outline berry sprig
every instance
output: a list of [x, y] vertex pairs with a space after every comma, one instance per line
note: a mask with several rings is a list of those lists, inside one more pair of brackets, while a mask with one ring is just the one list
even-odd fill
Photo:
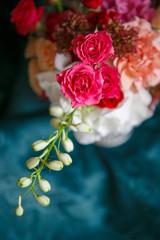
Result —
[[136, 28], [130, 27], [126, 27], [117, 19], [111, 19], [108, 24], [104, 25], [101, 25], [100, 29], [102, 30], [106, 30], [110, 35], [113, 41], [113, 46], [115, 51], [115, 55], [119, 57], [127, 57], [129, 53], [130, 54], [134, 54], [136, 51], [136, 44], [138, 37], [138, 30], [137, 32]]
[[92, 32], [91, 27], [86, 18], [84, 14], [76, 13], [74, 13], [70, 11], [56, 27], [56, 28], [53, 34], [54, 38], [56, 41], [59, 53], [60, 52], [66, 52], [70, 48], [72, 40], [77, 37], [77, 35], [81, 34], [85, 34], [86, 35], [91, 32]]

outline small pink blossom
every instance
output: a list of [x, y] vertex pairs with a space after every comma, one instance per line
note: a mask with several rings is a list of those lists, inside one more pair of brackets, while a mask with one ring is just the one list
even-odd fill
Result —
[[78, 35], [77, 38], [72, 41], [74, 52], [80, 58], [83, 63], [91, 65], [96, 65], [94, 64], [100, 63], [105, 61], [109, 58], [114, 54], [114, 50], [112, 44], [112, 40], [109, 34], [105, 31], [99, 31], [99, 32], [92, 34], [88, 34], [88, 35], [84, 37], [83, 35]]
[[102, 92], [103, 80], [100, 72], [96, 71], [95, 72], [91, 66], [80, 63], [81, 64], [76, 64], [74, 65], [70, 68], [57, 75], [57, 80], [61, 86], [61, 90], [65, 97], [71, 99], [71, 103], [73, 108], [79, 107], [87, 105], [92, 105], [97, 104], [99, 103], [102, 96]]
[[120, 14], [120, 18], [125, 22], [129, 21], [135, 17], [135, 16], [146, 19], [146, 20], [150, 20], [154, 17], [155, 11], [152, 7], [151, 9], [151, 0], [112, 0], [104, 0], [102, 7], [104, 7], [108, 10], [114, 10]]

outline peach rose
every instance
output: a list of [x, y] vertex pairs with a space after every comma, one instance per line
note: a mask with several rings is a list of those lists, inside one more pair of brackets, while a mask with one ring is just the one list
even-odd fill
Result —
[[133, 55], [130, 54], [127, 58], [117, 58], [114, 63], [118, 69], [120, 76], [122, 87], [125, 90], [131, 90], [134, 92], [138, 92], [140, 87], [144, 87], [146, 88], [155, 86], [160, 83], [160, 42], [157, 40], [160, 39], [160, 33], [152, 30], [150, 25], [147, 21], [143, 19], [143, 20], [136, 18], [134, 21], [129, 23], [129, 25], [136, 26], [138, 29], [138, 39], [136, 47], [136, 53]]
[[28, 65], [28, 71], [29, 79], [29, 83], [34, 92], [38, 95], [42, 95], [43, 91], [40, 87], [38, 81], [36, 77], [36, 74], [40, 73], [41, 71], [39, 67], [38, 63], [36, 59], [32, 59], [32, 61], [31, 59]]
[[56, 52], [56, 48], [54, 44], [49, 40], [47, 40], [43, 38], [40, 38], [36, 41], [35, 46], [36, 54], [40, 70], [42, 71], [46, 71], [53, 70], [54, 68], [54, 64]]
[[35, 44], [37, 40], [37, 38], [31, 37], [28, 42], [26, 47], [24, 55], [26, 59], [31, 58], [36, 56], [35, 45]]
[[156, 11], [155, 13], [155, 17], [152, 19], [151, 23], [153, 28], [158, 29], [160, 29], [160, 6], [159, 6]]

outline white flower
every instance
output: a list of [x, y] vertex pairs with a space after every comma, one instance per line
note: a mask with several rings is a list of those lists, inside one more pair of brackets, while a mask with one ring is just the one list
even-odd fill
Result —
[[50, 115], [51, 115], [55, 117], [60, 117], [60, 118], [64, 116], [64, 112], [62, 108], [58, 106], [51, 106], [49, 109], [49, 111]]
[[[56, 76], [58, 74], [62, 71], [66, 69], [70, 68], [77, 62], [73, 62], [72, 64], [66, 66], [65, 68], [61, 69], [59, 67], [60, 71], [55, 70], [53, 71], [48, 71], [37, 74], [36, 77], [41, 88], [42, 89], [44, 90], [45, 94], [53, 105], [57, 105], [58, 106], [60, 105], [65, 113], [71, 110], [72, 111], [71, 103], [70, 99], [65, 98], [63, 94], [60, 89], [60, 85], [57, 81]], [[62, 54], [62, 59], [64, 56], [64, 54]], [[63, 100], [63, 105], [62, 103]]]
[[100, 134], [98, 134], [95, 130], [88, 133], [76, 132], [74, 132], [74, 133], [76, 140], [80, 143], [85, 145], [95, 143], [93, 142], [97, 142], [101, 140], [101, 138]]
[[82, 118], [85, 122], [89, 123], [92, 127], [92, 131], [88, 133], [75, 132], [75, 136], [78, 142], [82, 144], [88, 144], [96, 142], [108, 136], [117, 135], [127, 135], [135, 127], [141, 124], [145, 120], [151, 117], [154, 113], [149, 110], [148, 106], [151, 102], [152, 99], [150, 94], [145, 88], [141, 88], [137, 94], [130, 91], [125, 92], [124, 101], [116, 108], [111, 110], [106, 108], [102, 109], [97, 107], [92, 111], [88, 113], [87, 112], [83, 113]]
[[88, 125], [84, 123], [78, 123], [80, 124], [76, 124], [75, 126], [78, 130], [80, 132], [90, 132], [92, 128]]
[[57, 81], [56, 78], [56, 74], [61, 73], [58, 71], [46, 71], [48, 72], [43, 72], [36, 75], [36, 77], [38, 80], [40, 87], [44, 90], [46, 95], [49, 99], [51, 103], [53, 103], [55, 105], [59, 105], [59, 100], [61, 97], [64, 98], [64, 96], [61, 91], [60, 89], [60, 85]]
[[65, 54], [61, 53], [63, 54], [57, 53], [55, 57], [55, 68], [60, 71], [62, 71], [66, 66], [67, 65], [71, 62], [72, 59], [70, 54], [68, 53]]
[[39, 196], [35, 196], [36, 201], [41, 205], [45, 207], [49, 205], [50, 204], [50, 200], [47, 196], [43, 195], [37, 195]]

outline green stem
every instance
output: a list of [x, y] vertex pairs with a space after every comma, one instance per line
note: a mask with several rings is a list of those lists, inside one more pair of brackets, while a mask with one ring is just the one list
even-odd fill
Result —
[[61, 0], [58, 0], [58, 2], [57, 0], [55, 4], [58, 10], [58, 12], [62, 12], [63, 10], [63, 9], [62, 5]]
[[[21, 199], [30, 191], [32, 191], [33, 195], [37, 195], [34, 189], [34, 187], [35, 183], [43, 168], [45, 164], [44, 164], [47, 160], [52, 149], [54, 146], [56, 150], [55, 142], [59, 139], [58, 144], [58, 151], [59, 151], [61, 140], [61, 135], [65, 128], [68, 127], [67, 128], [66, 131], [66, 136], [67, 136], [69, 129], [69, 127], [72, 123], [72, 119], [74, 114], [76, 110], [75, 108], [68, 116], [67, 114], [65, 121], [67, 122], [67, 126], [65, 125], [62, 125], [60, 129], [53, 132], [50, 136], [48, 140], [51, 140], [53, 137], [53, 139], [49, 145], [43, 152], [39, 157], [44, 157], [43, 163], [41, 162], [40, 166], [35, 171], [30, 174], [31, 179], [32, 178], [34, 177], [34, 179], [31, 185], [23, 195], [20, 195]], [[55, 134], [57, 134], [57, 137], [56, 135], [54, 139], [53, 136]]]
[[26, 192], [22, 195], [21, 196], [21, 200], [31, 189], [32, 191], [32, 187], [33, 188], [37, 178], [37, 173], [36, 176], [35, 175], [34, 180], [31, 186], [30, 185], [30, 189], [29, 187]]
[[65, 135], [65, 139], [67, 139], [69, 130], [69, 127], [67, 127], [66, 134]]
[[[30, 177], [33, 177], [34, 173], [35, 174], [33, 183], [32, 184], [22, 196], [21, 194], [21, 198], [22, 198], [30, 191], [34, 192], [35, 194], [34, 186], [37, 178], [40, 174], [44, 166], [44, 163], [41, 163], [38, 169], [32, 173], [31, 173]], [[44, 162], [47, 161], [49, 155], [55, 143], [60, 136], [62, 132], [65, 127], [66, 126], [62, 126], [61, 129], [60, 129], [55, 132], [59, 132], [58, 133], [56, 137], [53, 141], [48, 147], [48, 149], [47, 147], [48, 151], [45, 156], [44, 161]], [[50, 137], [49, 139], [51, 139], [51, 136], [53, 136], [53, 133]], [[45, 148], [45, 150], [44, 153], [46, 150]]]

